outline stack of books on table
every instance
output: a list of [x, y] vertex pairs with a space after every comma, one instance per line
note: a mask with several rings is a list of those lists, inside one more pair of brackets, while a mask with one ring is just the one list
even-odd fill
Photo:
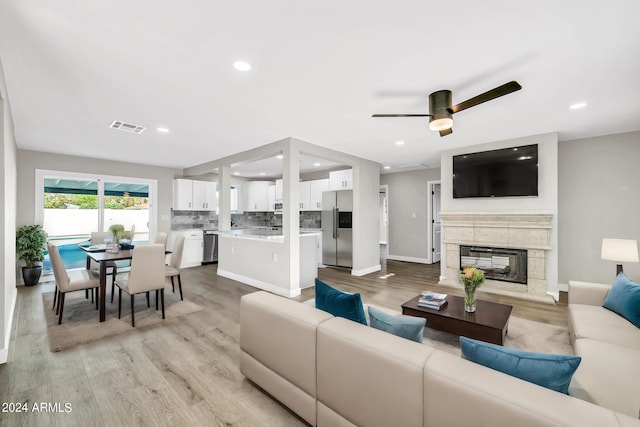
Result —
[[418, 306], [432, 309], [439, 310], [447, 304], [447, 294], [433, 292], [429, 291], [424, 291], [420, 296], [418, 300]]

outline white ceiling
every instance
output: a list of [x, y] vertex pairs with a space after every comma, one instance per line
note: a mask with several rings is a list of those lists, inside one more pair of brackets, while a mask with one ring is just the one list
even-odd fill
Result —
[[[636, 0], [549, 0], [518, 2], [504, 0], [440, 2], [421, 0], [392, 2], [379, 0], [321, 1], [290, 0], [186, 1], [152, 0], [89, 2], [66, 0], [0, 0], [0, 49], [19, 148], [183, 168], [200, 164], [290, 136], [392, 166], [391, 171], [414, 164], [439, 165], [439, 150], [556, 131], [561, 140], [640, 130], [640, 3]], [[443, 138], [428, 129], [427, 120], [412, 118], [371, 118], [372, 113], [427, 113], [429, 92], [452, 89], [454, 104], [511, 80], [519, 81], [523, 90], [454, 115], [454, 134]], [[116, 119], [148, 128], [140, 136], [107, 127]], [[239, 72], [231, 65], [238, 59], [253, 65], [249, 72]], [[585, 109], [572, 111], [568, 107], [579, 100], [589, 103]], [[161, 126], [171, 129], [166, 135], [154, 130]]]

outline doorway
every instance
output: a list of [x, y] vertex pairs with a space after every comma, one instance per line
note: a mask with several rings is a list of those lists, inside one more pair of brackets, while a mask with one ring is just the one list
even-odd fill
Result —
[[386, 260], [388, 253], [389, 223], [388, 214], [389, 216], [388, 201], [388, 185], [380, 185], [379, 196], [379, 236], [381, 264], [386, 264]]
[[441, 261], [441, 222], [440, 218], [441, 204], [441, 185], [440, 181], [428, 181], [428, 198], [429, 202], [428, 217], [429, 224], [428, 229], [428, 243], [430, 250], [430, 263], [436, 263]]

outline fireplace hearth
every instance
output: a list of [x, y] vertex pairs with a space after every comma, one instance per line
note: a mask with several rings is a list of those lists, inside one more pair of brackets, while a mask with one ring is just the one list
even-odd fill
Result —
[[466, 246], [460, 245], [460, 269], [467, 267], [473, 267], [481, 269], [485, 272], [485, 278], [490, 279], [522, 284], [527, 285], [527, 250], [523, 249], [501, 248], [473, 246]]

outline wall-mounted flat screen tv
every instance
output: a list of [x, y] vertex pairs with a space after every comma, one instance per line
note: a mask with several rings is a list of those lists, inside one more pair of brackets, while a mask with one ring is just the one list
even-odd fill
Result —
[[538, 144], [529, 145], [453, 156], [453, 198], [489, 197], [538, 196]]

